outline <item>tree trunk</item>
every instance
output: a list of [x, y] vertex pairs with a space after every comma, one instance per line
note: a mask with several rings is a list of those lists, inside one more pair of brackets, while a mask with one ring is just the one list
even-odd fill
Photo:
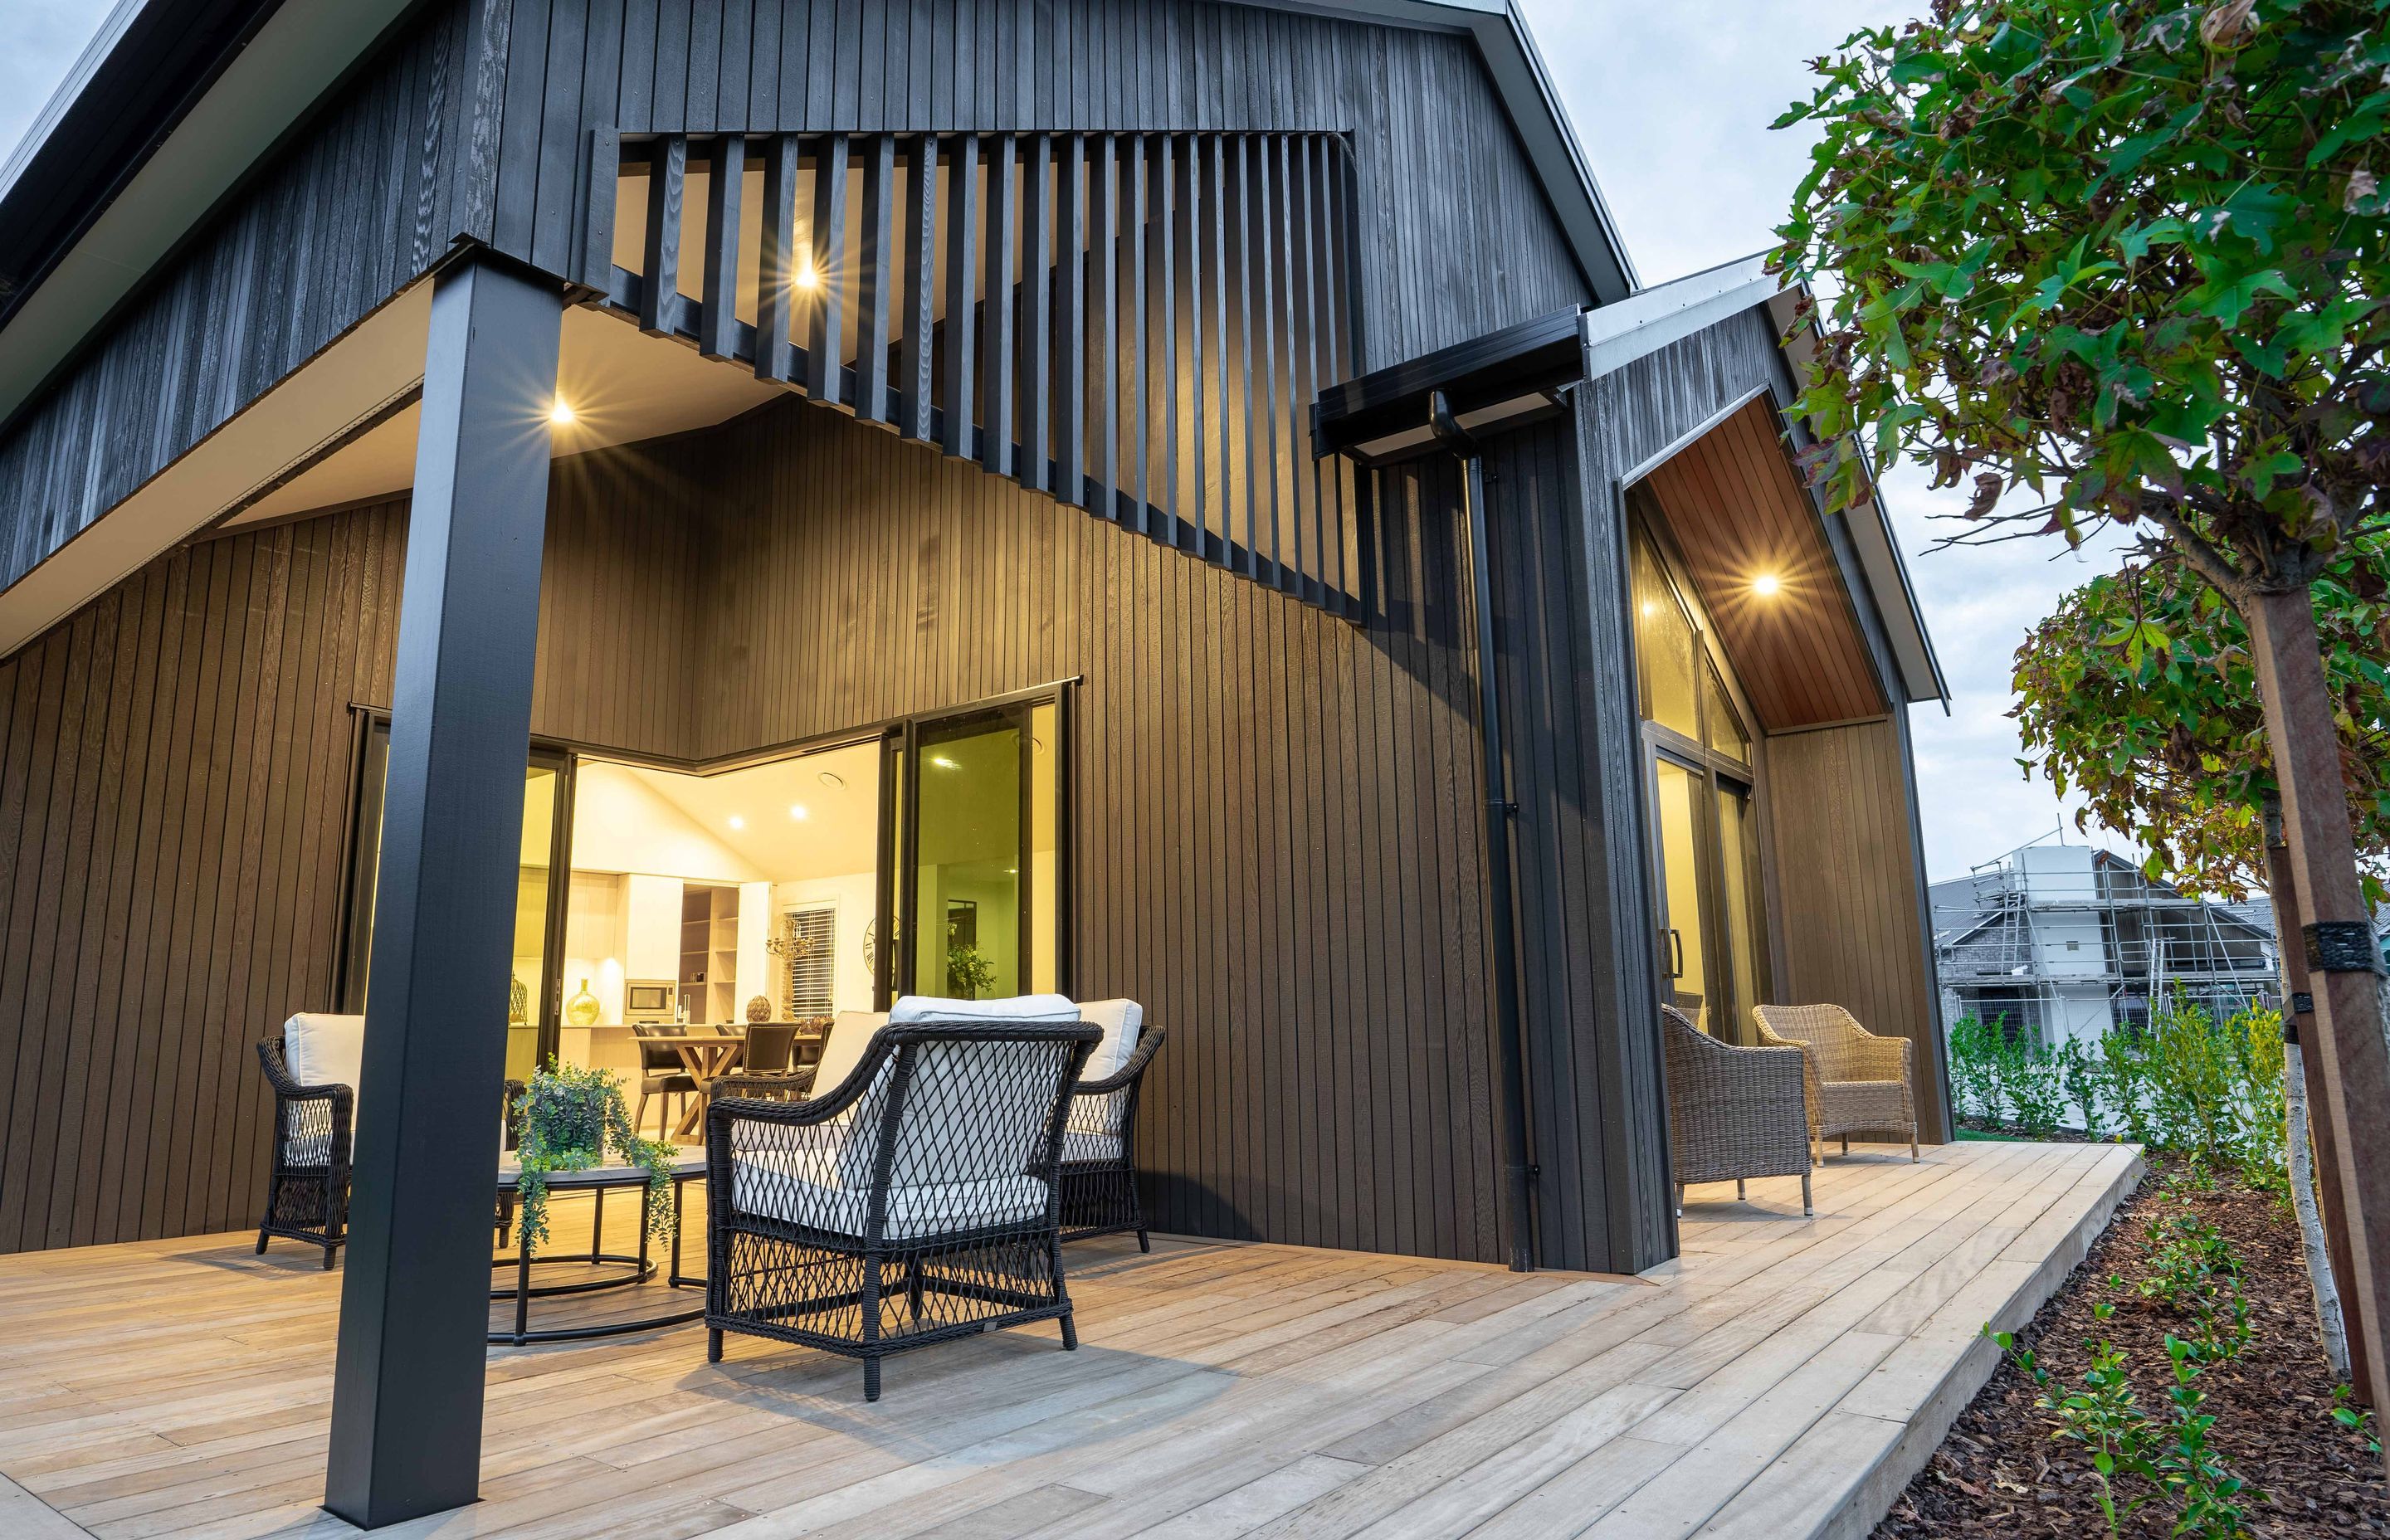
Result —
[[2348, 1226], [2353, 1286], [2344, 1301], [2364, 1343], [2366, 1392], [2376, 1407], [2390, 1405], [2390, 1367], [2383, 1352], [2390, 1319], [2390, 1007], [2359, 879], [2332, 699], [2324, 674], [2309, 592], [2303, 586], [2284, 593], [2255, 593], [2243, 601], [2283, 806], [2285, 828], [2314, 987], [2317, 1066]]
[[[2330, 1115], [2310, 1115], [2306, 1062], [2317, 1041], [2297, 892], [2278, 804], [2268, 808], [2265, 818], [2268, 892], [2272, 902], [2284, 987], [2286, 1138], [2289, 1173], [2326, 1352], [2337, 1375], [2353, 1385], [2358, 1399], [2366, 1396], [2363, 1334], [2346, 1305], [2354, 1289], [2347, 1222]], [[2319, 1271], [2310, 1228], [2319, 1216], [2325, 1264]], [[2312, 1136], [2314, 1160], [2307, 1159]]]

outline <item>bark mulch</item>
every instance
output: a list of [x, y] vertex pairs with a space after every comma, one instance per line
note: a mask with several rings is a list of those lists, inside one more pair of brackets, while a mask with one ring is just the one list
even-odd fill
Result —
[[[2196, 1381], [2217, 1420], [2209, 1439], [2230, 1470], [2268, 1495], [2246, 1504], [2249, 1533], [2261, 1536], [2390, 1537], [2390, 1497], [2362, 1438], [2332, 1419], [2335, 1381], [2321, 1352], [2296, 1228], [2287, 1202], [2221, 1179], [2212, 1192], [2184, 1187], [2195, 1211], [2227, 1238], [2242, 1262], [2242, 1287], [2251, 1304], [2252, 1341], [2237, 1358], [2207, 1368]], [[2073, 1440], [2052, 1440], [2054, 1418], [2035, 1405], [2039, 1391], [2013, 1363], [2005, 1361], [1875, 1532], [1873, 1540], [1943, 1540], [1947, 1537], [2097, 1537], [2106, 1532], [2088, 1452]], [[2019, 1340], [2058, 1380], [2076, 1389], [2088, 1360], [2084, 1340], [2106, 1338], [2124, 1351], [2139, 1405], [2152, 1418], [2165, 1417], [2172, 1374], [2163, 1341], [2170, 1328], [2182, 1336], [2181, 1318], [2162, 1301], [2144, 1301], [2134, 1286], [2148, 1273], [2145, 1226], [2182, 1200], [2166, 1190], [2161, 1161], [2153, 1157], [2152, 1174]], [[2162, 1496], [2125, 1521], [2124, 1534], [2167, 1536], [2178, 1514]], [[2115, 1306], [2104, 1324], [2092, 1312], [2101, 1302]], [[2120, 1482], [2120, 1497], [2149, 1489]]]

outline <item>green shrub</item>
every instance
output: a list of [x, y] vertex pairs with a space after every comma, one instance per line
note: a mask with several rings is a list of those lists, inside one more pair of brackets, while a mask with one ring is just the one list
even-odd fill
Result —
[[2071, 1112], [2092, 1138], [2116, 1135], [2152, 1149], [2181, 1153], [2204, 1170], [2235, 1172], [2253, 1188], [2279, 1191], [2283, 1184], [2284, 1060], [2279, 1012], [2252, 1006], [2219, 1022], [2209, 1011], [2178, 995], [2154, 1012], [2147, 1028], [2112, 1025], [2094, 1049], [2072, 1038], [2046, 1050], [2023, 1038], [2011, 1042], [1999, 1020], [1988, 1024], [1970, 1014], [1950, 1028], [1948, 1058], [1954, 1102], [1960, 1115], [2039, 1137], [2053, 1133]]

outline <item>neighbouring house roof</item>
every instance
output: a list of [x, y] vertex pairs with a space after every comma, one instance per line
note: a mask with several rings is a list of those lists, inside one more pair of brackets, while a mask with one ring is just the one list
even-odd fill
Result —
[[[424, 0], [121, 0], [32, 129], [0, 169], [0, 423], [11, 417], [340, 79]], [[1622, 300], [1638, 288], [1633, 268], [1522, 15], [1510, 0], [1227, 0], [1224, 2], [1463, 34], [1472, 39], [1588, 286], [1600, 302]]]

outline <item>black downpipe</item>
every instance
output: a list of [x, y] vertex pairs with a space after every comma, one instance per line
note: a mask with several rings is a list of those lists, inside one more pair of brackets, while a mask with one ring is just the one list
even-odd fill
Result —
[[1463, 472], [1463, 515], [1468, 527], [1478, 666], [1493, 976], [1510, 1230], [1510, 1266], [1515, 1272], [1532, 1271], [1535, 1264], [1531, 1164], [1526, 1116], [1523, 1033], [1512, 911], [1515, 898], [1511, 854], [1512, 822], [1518, 810], [1510, 796], [1503, 738], [1495, 615], [1481, 448], [1456, 422], [1441, 391], [1431, 395], [1431, 426], [1438, 441], [1459, 459]]

